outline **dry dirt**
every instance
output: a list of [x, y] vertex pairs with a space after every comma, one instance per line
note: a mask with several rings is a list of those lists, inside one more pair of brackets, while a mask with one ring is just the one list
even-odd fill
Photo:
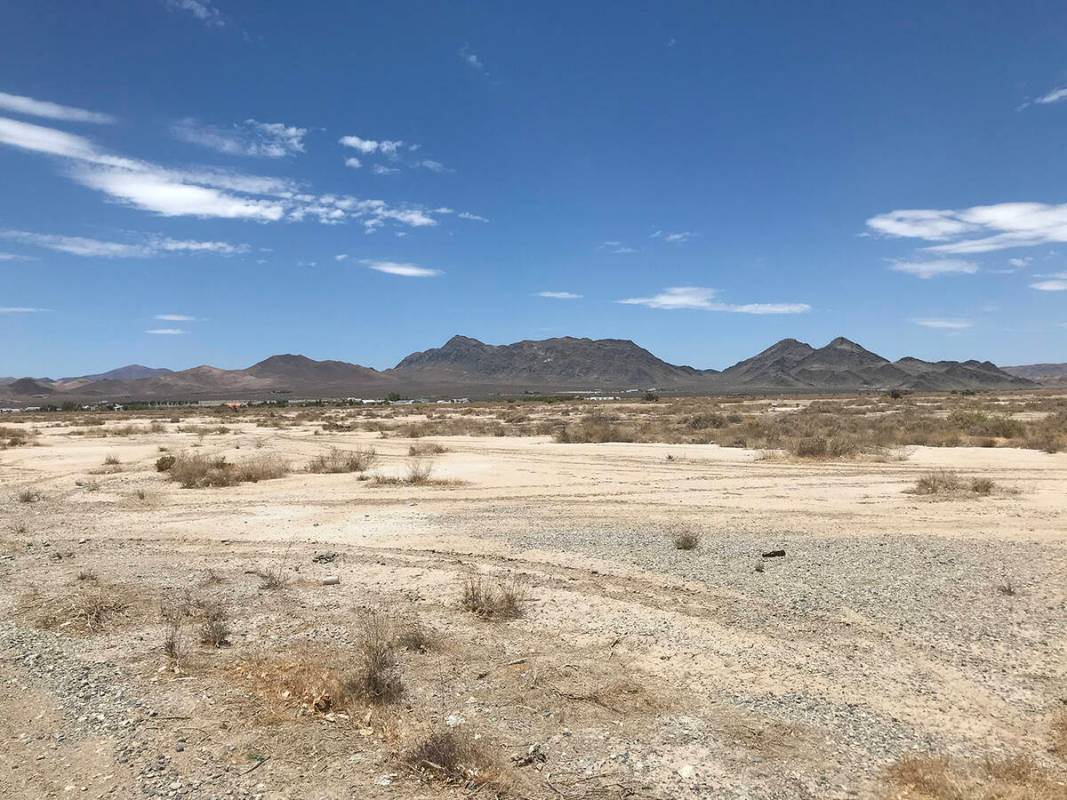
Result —
[[[375, 447], [379, 457], [369, 474], [403, 475], [412, 440], [320, 431], [315, 424], [269, 431], [238, 420], [226, 434], [154, 433], [102, 438], [77, 437], [44, 421], [35, 444], [0, 452], [0, 797], [415, 798], [501, 793], [529, 798], [835, 798], [887, 796], [886, 769], [909, 752], [969, 760], [1025, 754], [1059, 780], [1065, 763], [1052, 750], [1052, 720], [1067, 707], [1067, 455], [1006, 448], [910, 448], [898, 459], [803, 463], [715, 445], [559, 444], [548, 438], [432, 437], [448, 451], [432, 458], [435, 485], [377, 485], [354, 474], [302, 473], [303, 464], [331, 448]], [[355, 662], [361, 621], [369, 608], [419, 622], [433, 635], [427, 651], [403, 650], [397, 657], [405, 691], [398, 702], [304, 709], [283, 678], [294, 662], [319, 670]], [[161, 448], [241, 459], [272, 452], [290, 461], [295, 471], [283, 478], [223, 488], [182, 489], [154, 469]], [[437, 729], [478, 744], [495, 764], [483, 788], [429, 781], [402, 760], [417, 739]], [[224, 647], [200, 644], [193, 616], [179, 632], [179, 659], [165, 655], [161, 607], [211, 600], [228, 608], [232, 631]], [[518, 619], [488, 622], [461, 609], [462, 583], [470, 575], [519, 581], [525, 594]], [[940, 467], [996, 481], [991, 495], [926, 498], [907, 492], [921, 474]], [[118, 599], [123, 607], [85, 617], [86, 597]], [[696, 550], [675, 550], [672, 538], [684, 530], [700, 535]], [[41, 493], [35, 502], [19, 500], [25, 488]]]

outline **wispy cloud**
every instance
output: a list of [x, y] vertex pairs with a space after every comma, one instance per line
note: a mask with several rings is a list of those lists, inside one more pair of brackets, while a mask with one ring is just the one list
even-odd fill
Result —
[[690, 231], [676, 232], [666, 232], [658, 229], [649, 236], [653, 239], [660, 239], [666, 242], [676, 244], [685, 242], [699, 234]]
[[973, 322], [969, 320], [957, 319], [924, 318], [911, 320], [916, 324], [928, 328], [946, 330], [961, 330], [973, 327]]
[[184, 335], [188, 333], [186, 330], [178, 328], [155, 328], [153, 329], [149, 329], [145, 331], [146, 334], [155, 335]]
[[398, 168], [386, 166], [381, 164], [374, 164], [372, 167], [372, 171], [376, 174], [382, 175], [393, 174], [400, 172]]
[[52, 102], [39, 100], [33, 98], [0, 92], [0, 109], [15, 113], [51, 119], [76, 122], [86, 122], [98, 124], [110, 124], [115, 122], [115, 118], [108, 114], [63, 105]]
[[224, 17], [212, 4], [211, 0], [166, 0], [166, 4], [169, 9], [188, 13], [209, 27], [224, 27], [226, 23]]
[[369, 233], [389, 223], [413, 227], [432, 226], [438, 224], [431, 212], [418, 207], [394, 207], [380, 200], [330, 194], [312, 195], [294, 181], [209, 168], [169, 169], [155, 164], [108, 153], [88, 139], [61, 131], [0, 117], [0, 144], [64, 159], [68, 177], [82, 185], [104, 193], [112, 200], [163, 216], [185, 216], [256, 220], [263, 222], [314, 219], [324, 224], [336, 224], [357, 219]]
[[8, 261], [21, 260], [21, 257], [11, 253], [0, 252], [0, 261]]
[[265, 123], [250, 119], [227, 128], [212, 126], [188, 118], [180, 121], [172, 127], [172, 134], [178, 139], [229, 155], [278, 158], [305, 152], [304, 139], [308, 129], [277, 123]]
[[154, 315], [154, 319], [162, 321], [179, 322], [197, 321], [197, 317], [181, 314], [167, 313], [165, 314], [158, 314]]
[[878, 233], [893, 237], [913, 238], [933, 242], [945, 242], [924, 248], [930, 252], [951, 255], [982, 253], [1014, 248], [1067, 242], [1067, 204], [1049, 204], [1030, 202], [1012, 202], [956, 210], [934, 209], [896, 210], [867, 219], [868, 227]]
[[611, 240], [600, 243], [597, 248], [599, 250], [606, 250], [614, 254], [629, 254], [637, 251], [633, 248], [628, 246], [619, 241]]
[[179, 240], [163, 237], [150, 237], [140, 242], [131, 243], [111, 242], [82, 237], [45, 234], [16, 230], [0, 230], [0, 238], [78, 256], [112, 258], [146, 258], [166, 254], [178, 254], [182, 253], [201, 254], [233, 255], [247, 253], [250, 249], [248, 245], [213, 241]]
[[1041, 291], [1052, 292], [1067, 291], [1067, 272], [1060, 272], [1046, 275], [1037, 276], [1045, 279], [1030, 284], [1031, 288]]
[[31, 307], [0, 307], [0, 314], [28, 314], [49, 312], [52, 309]]
[[389, 261], [369, 260], [363, 260], [362, 263], [373, 270], [393, 275], [407, 277], [435, 277], [443, 274], [442, 270], [426, 268], [414, 264]]
[[581, 299], [583, 295], [565, 291], [544, 291], [536, 293], [538, 297], [562, 300], [572, 300]]
[[457, 213], [457, 217], [461, 219], [486, 223], [491, 222], [488, 218], [469, 212], [464, 212]]
[[365, 139], [355, 135], [350, 135], [340, 138], [339, 143], [346, 147], [353, 148], [365, 155], [380, 153], [386, 155], [395, 155], [400, 148], [404, 146], [404, 142], [400, 140], [379, 140]]
[[651, 308], [668, 310], [689, 309], [761, 315], [806, 313], [811, 310], [811, 306], [803, 303], [768, 303], [728, 304], [716, 300], [718, 294], [717, 290], [705, 287], [689, 287], [670, 287], [655, 295], [648, 297], [630, 298], [616, 301], [623, 304], [641, 305]]
[[973, 274], [978, 272], [978, 266], [972, 262], [958, 259], [933, 259], [920, 261], [893, 261], [890, 266], [891, 270], [914, 275], [924, 280], [933, 278], [937, 276], [953, 274]]
[[461, 60], [470, 67], [478, 71], [484, 71], [484, 64], [478, 56], [478, 55], [472, 52], [468, 44], [465, 44], [459, 49], [458, 54]]

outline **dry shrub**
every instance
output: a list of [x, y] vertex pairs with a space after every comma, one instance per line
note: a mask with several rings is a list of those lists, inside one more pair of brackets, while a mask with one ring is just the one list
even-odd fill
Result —
[[41, 501], [43, 499], [43, 495], [39, 490], [28, 488], [18, 492], [16, 496], [17, 501], [21, 503], [33, 503]]
[[341, 473], [362, 472], [368, 469], [376, 459], [376, 453], [374, 449], [343, 450], [332, 447], [329, 453], [317, 456], [310, 461], [306, 468], [308, 472], [317, 473]]
[[105, 466], [113, 466], [118, 465], [121, 463], [117, 456], [110, 454], [105, 457], [103, 464]]
[[683, 550], [692, 550], [698, 547], [700, 540], [699, 535], [691, 532], [680, 532], [674, 536], [673, 542], [676, 549]]
[[268, 454], [253, 456], [241, 462], [228, 462], [224, 456], [210, 457], [198, 454], [192, 455], [182, 453], [177, 457], [168, 472], [169, 479], [177, 482], [184, 488], [200, 488], [233, 486], [241, 483], [280, 478], [289, 473], [289, 464], [279, 457]]
[[821, 436], [817, 435], [790, 440], [787, 444], [786, 449], [791, 455], [801, 458], [844, 458], [856, 455], [861, 449], [858, 442], [850, 436]]
[[557, 430], [554, 436], [555, 440], [560, 443], [595, 443], [618, 442], [635, 442], [637, 437], [631, 429], [619, 425], [604, 415], [597, 413], [593, 413], [585, 416], [579, 421], [563, 427]]
[[373, 484], [377, 486], [399, 485], [418, 486], [454, 486], [461, 485], [463, 481], [447, 479], [436, 479], [432, 478], [433, 468], [433, 462], [419, 458], [413, 458], [408, 461], [405, 473], [401, 476], [390, 476], [378, 474], [373, 476]]
[[470, 789], [488, 788], [501, 792], [507, 789], [505, 774], [494, 758], [484, 741], [474, 739], [463, 729], [444, 729], [435, 731], [419, 739], [402, 754], [403, 763], [426, 781], [440, 781]]
[[934, 471], [920, 477], [912, 490], [913, 493], [921, 495], [935, 495], [952, 494], [958, 492], [962, 485], [959, 476], [954, 472], [942, 469]]
[[997, 488], [995, 482], [988, 478], [976, 477], [967, 482], [963, 481], [955, 472], [944, 470], [937, 470], [921, 476], [910, 491], [915, 494], [933, 496], [955, 495], [960, 496], [966, 495], [987, 496], [992, 494]]
[[225, 606], [218, 600], [202, 600], [197, 603], [193, 610], [193, 614], [198, 620], [198, 630], [200, 643], [218, 648], [229, 644], [229, 637], [232, 632], [229, 622], [229, 613]]
[[0, 450], [21, 446], [29, 444], [32, 439], [36, 434], [35, 431], [5, 426], [0, 426]]
[[156, 460], [155, 467], [158, 472], [167, 472], [174, 466], [177, 460], [175, 456], [171, 455], [164, 455]]
[[408, 455], [412, 457], [422, 457], [438, 455], [448, 452], [447, 448], [435, 443], [428, 442], [424, 443], [420, 442], [409, 446]]
[[392, 619], [381, 611], [371, 611], [365, 615], [360, 624], [360, 637], [354, 665], [341, 674], [340, 687], [344, 697], [372, 703], [392, 702], [399, 698], [404, 690], [394, 649], [396, 636]]
[[891, 766], [887, 774], [885, 798], [895, 800], [1013, 800], [1067, 800], [1067, 786], [1055, 780], [1028, 758], [1016, 757], [1001, 759], [988, 758], [981, 762], [955, 762], [943, 757], [909, 755], [901, 758]]
[[86, 580], [69, 594], [43, 598], [34, 593], [22, 604], [31, 614], [35, 625], [46, 630], [60, 630], [79, 633], [94, 633], [104, 629], [107, 625], [118, 617], [124, 616], [131, 603], [126, 592], [116, 586], [104, 584], [94, 577]]
[[508, 580], [491, 583], [480, 576], [467, 577], [463, 584], [462, 607], [484, 619], [491, 620], [508, 620], [522, 616], [525, 593], [522, 587], [514, 580]]
[[170, 598], [162, 601], [160, 605], [160, 614], [164, 628], [162, 647], [163, 654], [176, 664], [180, 662], [183, 651], [182, 638], [181, 634], [188, 611], [186, 600]]

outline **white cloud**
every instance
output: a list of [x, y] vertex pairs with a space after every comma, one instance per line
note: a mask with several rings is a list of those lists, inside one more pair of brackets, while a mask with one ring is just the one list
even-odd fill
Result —
[[194, 119], [183, 119], [172, 127], [172, 134], [180, 140], [202, 146], [224, 154], [233, 155], [278, 158], [305, 152], [304, 139], [308, 129], [276, 123], [264, 123], [249, 119], [228, 129], [203, 124]]
[[146, 330], [145, 333], [152, 335], [183, 335], [187, 334], [187, 330], [176, 328], [156, 328]]
[[353, 148], [366, 155], [371, 155], [376, 153], [380, 153], [386, 155], [395, 155], [400, 148], [404, 145], [404, 142], [399, 140], [378, 140], [364, 139], [355, 135], [349, 135], [341, 138], [339, 143], [347, 147]]
[[359, 158], [354, 157], [350, 157], [345, 160], [345, 166], [354, 169], [358, 169], [362, 167], [362, 163]]
[[1018, 257], [1016, 258], [1012, 258], [1008, 260], [1009, 265], [1015, 269], [1022, 269], [1027, 267], [1032, 260], [1030, 257]]
[[316, 195], [308, 193], [293, 181], [208, 168], [173, 170], [151, 163], [111, 154], [99, 149], [88, 139], [56, 130], [0, 117], [0, 143], [21, 149], [66, 159], [68, 176], [83, 186], [100, 191], [115, 200], [162, 216], [186, 216], [249, 219], [263, 222], [283, 220], [298, 221], [311, 218], [325, 224], [336, 224], [352, 219], [360, 221], [369, 233], [390, 222], [415, 227], [437, 225], [432, 212], [416, 207], [393, 207], [380, 200], [338, 195]]
[[475, 53], [471, 52], [469, 45], [465, 44], [458, 50], [458, 54], [462, 61], [472, 68], [480, 71], [484, 71], [484, 64]]
[[107, 114], [35, 99], [27, 97], [0, 92], [0, 108], [15, 113], [51, 119], [78, 122], [87, 122], [99, 124], [110, 124], [115, 122], [115, 118]]
[[339, 254], [334, 256], [335, 261], [341, 262], [349, 258], [349, 254]]
[[362, 263], [374, 270], [388, 274], [406, 277], [434, 277], [443, 274], [441, 270], [425, 268], [413, 264], [388, 261], [364, 260], [360, 263]]
[[112, 258], [147, 258], [166, 253], [207, 253], [223, 255], [241, 254], [250, 251], [248, 245], [213, 241], [179, 240], [163, 237], [151, 237], [139, 243], [109, 242], [83, 237], [43, 234], [17, 230], [0, 230], [0, 238], [78, 256]]
[[930, 279], [936, 276], [950, 274], [973, 274], [978, 272], [978, 266], [972, 262], [956, 259], [936, 259], [921, 261], [895, 261], [890, 265], [891, 270], [915, 275], [922, 279]]
[[666, 242], [671, 243], [683, 243], [699, 234], [688, 231], [670, 233], [658, 230], [650, 234], [650, 238], [657, 239], [661, 239]]
[[672, 287], [650, 297], [624, 299], [616, 302], [624, 304], [641, 305], [651, 308], [671, 310], [682, 309], [691, 309], [760, 315], [805, 313], [811, 310], [811, 305], [800, 303], [761, 303], [736, 305], [723, 303], [716, 300], [718, 292], [714, 289], [703, 287]]
[[4, 261], [21, 260], [19, 256], [12, 254], [8, 253], [0, 252], [0, 261]]
[[372, 171], [376, 174], [382, 175], [393, 174], [399, 172], [399, 169], [390, 167], [380, 164], [376, 164], [372, 166]]
[[156, 314], [153, 319], [163, 321], [180, 322], [197, 321], [197, 318], [193, 316], [181, 314]]
[[441, 162], [429, 159], [425, 159], [416, 163], [416, 166], [423, 168], [436, 173], [453, 172]]
[[545, 298], [564, 300], [572, 300], [581, 299], [584, 295], [563, 291], [543, 291], [537, 293], [537, 296]]
[[1031, 288], [1041, 291], [1055, 292], [1060, 291], [1067, 291], [1067, 272], [1060, 272], [1037, 276], [1046, 279], [1029, 284]]
[[486, 223], [490, 221], [488, 218], [469, 212], [460, 212], [457, 216], [461, 219]]
[[211, 0], [167, 0], [167, 7], [172, 10], [185, 12], [189, 13], [209, 27], [221, 27], [225, 26], [225, 20], [219, 11], [213, 7]]
[[51, 309], [30, 307], [0, 307], [0, 314], [22, 314], [41, 313], [50, 311]]
[[1067, 98], [1067, 88], [1058, 88], [1032, 101], [1038, 104], [1050, 104], [1059, 102]]
[[599, 250], [607, 250], [614, 254], [629, 254], [637, 251], [633, 248], [625, 245], [619, 241], [610, 240], [602, 243], [596, 248]]
[[944, 243], [925, 248], [930, 252], [959, 255], [997, 251], [1012, 248], [1067, 242], [1067, 204], [1048, 204], [1032, 202], [1012, 202], [954, 210], [917, 209], [894, 211], [867, 219], [867, 226], [886, 236], [913, 238]]
[[927, 318], [912, 320], [915, 324], [933, 329], [952, 330], [961, 330], [969, 328], [973, 326], [973, 322], [968, 320], [954, 319], [933, 319]]

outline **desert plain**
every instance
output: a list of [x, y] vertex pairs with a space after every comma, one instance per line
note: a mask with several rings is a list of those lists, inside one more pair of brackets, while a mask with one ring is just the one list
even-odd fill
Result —
[[[927, 399], [930, 419], [1009, 420], [1018, 430], [961, 433], [927, 444], [768, 446], [764, 440], [690, 434], [803, 415], [822, 401], [822, 430], [832, 432], [859, 414], [891, 419], [901, 401], [883, 398], [667, 400], [608, 403], [479, 403], [468, 407], [208, 409], [20, 414], [0, 420], [7, 445], [0, 455], [0, 796], [15, 798], [560, 798], [1067, 798], [1067, 451], [1024, 443], [1029, 426], [1065, 413], [1062, 395], [1033, 397], [940, 397]], [[649, 432], [659, 418], [672, 420], [660, 437]]]

